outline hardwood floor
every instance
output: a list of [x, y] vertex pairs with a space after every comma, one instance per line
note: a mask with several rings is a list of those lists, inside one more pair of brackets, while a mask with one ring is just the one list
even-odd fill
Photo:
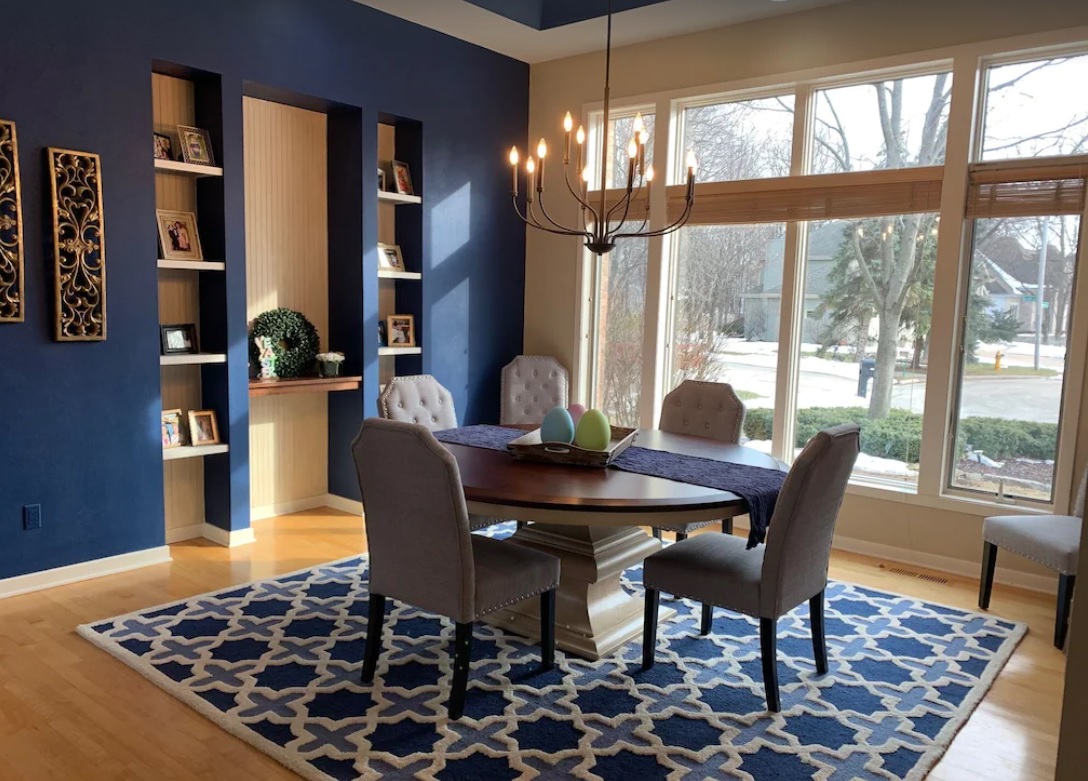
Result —
[[[200, 541], [173, 545], [173, 563], [0, 601], [0, 780], [17, 781], [128, 779], [228, 779], [235, 781], [297, 779], [296, 775], [219, 728], [75, 634], [74, 626], [235, 584], [287, 572], [363, 551], [366, 541], [357, 519], [331, 509], [257, 522], [255, 544], [231, 550]], [[935, 781], [1041, 781], [1053, 779], [1061, 705], [1065, 657], [1051, 645], [1054, 610], [1053, 597], [996, 586], [992, 603], [992, 613], [1029, 623], [1031, 630], [997, 681], [929, 778]], [[832, 577], [963, 608], [976, 607], [977, 581], [952, 578], [946, 586], [883, 570], [879, 561], [860, 556], [835, 553], [832, 563]]]

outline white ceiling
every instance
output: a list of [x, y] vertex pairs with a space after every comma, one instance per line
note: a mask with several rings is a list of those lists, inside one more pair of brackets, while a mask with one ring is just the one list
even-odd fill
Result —
[[[541, 32], [461, 0], [355, 0], [357, 2], [529, 63], [536, 63], [604, 49], [606, 28], [604, 20], [599, 18]], [[669, 0], [661, 3], [616, 14], [614, 18], [614, 45], [619, 46], [690, 33], [842, 2], [847, 0]]]

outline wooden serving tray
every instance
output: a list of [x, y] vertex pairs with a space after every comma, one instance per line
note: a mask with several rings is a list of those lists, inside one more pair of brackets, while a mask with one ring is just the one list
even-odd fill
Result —
[[544, 443], [541, 439], [539, 428], [507, 444], [508, 451], [520, 460], [557, 464], [604, 468], [608, 466], [632, 444], [637, 434], [637, 429], [613, 426], [611, 430], [612, 437], [607, 449], [602, 451], [584, 449], [574, 444], [566, 444], [555, 442]]

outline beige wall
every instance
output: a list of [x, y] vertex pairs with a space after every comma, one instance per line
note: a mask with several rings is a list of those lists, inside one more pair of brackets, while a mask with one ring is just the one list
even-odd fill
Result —
[[[613, 100], [751, 79], [772, 79], [775, 75], [865, 61], [964, 44], [1088, 25], [1088, 3], [1077, 0], [913, 0], [857, 0], [842, 5], [618, 49], [613, 55]], [[961, 560], [953, 568], [970, 572], [979, 558], [982, 517], [853, 495], [847, 501], [840, 522], [840, 536], [873, 544], [912, 550], [919, 561], [934, 555]], [[575, 366], [578, 313], [576, 296], [578, 241], [530, 231], [527, 240], [524, 349], [529, 354], [554, 354], [569, 367]], [[585, 104], [602, 100], [604, 55], [599, 53], [534, 65], [531, 72], [530, 149], [542, 135], [557, 142], [564, 111], [579, 112]], [[1031, 573], [1045, 572], [1018, 557], [1004, 556], [1002, 565]], [[575, 210], [550, 209], [556, 216], [573, 223]], [[1088, 408], [1082, 416], [1081, 443], [1088, 442]], [[1088, 452], [1082, 443], [1079, 466], [1088, 460]]]
[[[327, 348], [328, 314], [327, 150], [326, 115], [246, 97], [244, 101], [247, 315], [250, 320], [271, 308], [286, 307], [301, 312], [311, 320], [320, 334], [322, 350]], [[293, 504], [322, 497], [327, 493], [328, 467], [327, 449], [328, 441], [327, 394], [311, 393], [253, 398], [250, 409], [250, 450], [251, 502], [255, 519], [296, 509]]]

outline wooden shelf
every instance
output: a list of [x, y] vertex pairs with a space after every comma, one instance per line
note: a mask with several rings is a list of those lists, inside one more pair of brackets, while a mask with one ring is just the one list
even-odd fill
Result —
[[228, 357], [224, 354], [217, 354], [200, 353], [196, 354], [160, 355], [160, 366], [167, 366], [194, 365], [207, 364], [215, 364], [226, 363]]
[[361, 386], [362, 376], [346, 376], [344, 377], [322, 378], [314, 377], [289, 379], [251, 380], [249, 384], [249, 397], [257, 397], [288, 394], [345, 391], [358, 390]]
[[379, 269], [378, 273], [378, 277], [384, 279], [417, 280], [422, 280], [422, 274], [417, 272], [399, 271], [384, 269]]
[[173, 175], [190, 176], [199, 178], [208, 177], [222, 177], [224, 172], [221, 167], [191, 164], [178, 161], [155, 159], [154, 164], [156, 172]]
[[379, 347], [379, 356], [422, 355], [422, 347]]
[[422, 203], [422, 199], [420, 196], [406, 195], [394, 192], [378, 191], [378, 201], [390, 203], [397, 205], [417, 205]]
[[162, 270], [179, 270], [202, 271], [224, 271], [226, 267], [225, 262], [209, 261], [190, 261], [168, 260], [158, 259], [157, 264], [158, 268]]
[[193, 458], [199, 458], [217, 454], [221, 454], [229, 452], [229, 446], [225, 444], [217, 445], [191, 446], [182, 446], [163, 450], [163, 460], [168, 461]]

